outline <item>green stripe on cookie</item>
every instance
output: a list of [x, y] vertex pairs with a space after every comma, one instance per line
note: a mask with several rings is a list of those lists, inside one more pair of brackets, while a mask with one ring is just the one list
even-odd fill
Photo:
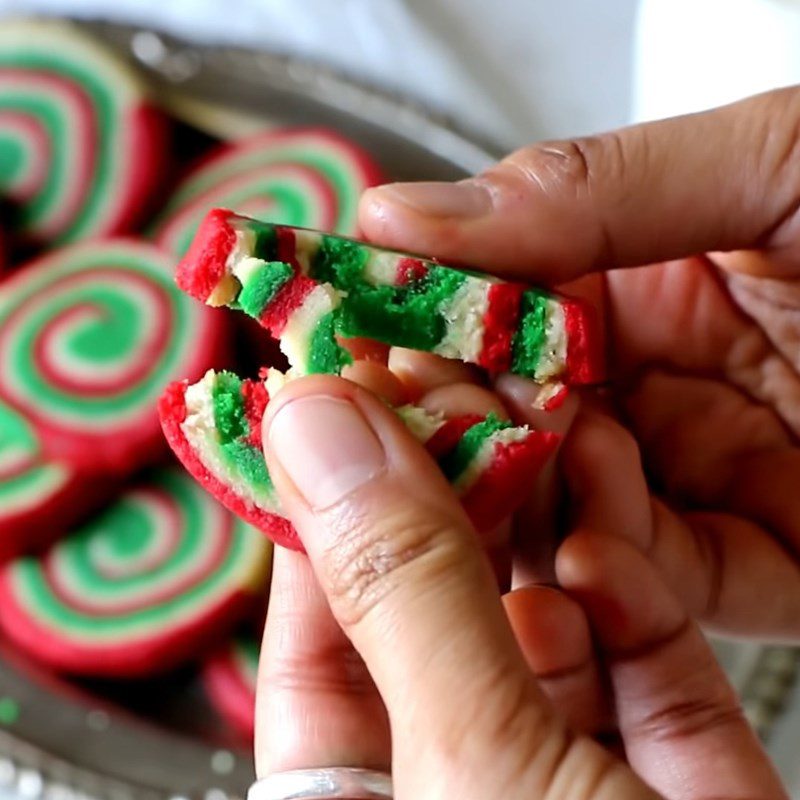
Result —
[[512, 423], [501, 419], [491, 412], [484, 420], [474, 425], [466, 431], [454, 449], [439, 459], [439, 465], [449, 482], [455, 482], [477, 455], [486, 441], [496, 432], [513, 427]]
[[265, 491], [272, 492], [273, 484], [267, 469], [263, 451], [259, 448], [243, 441], [234, 441], [223, 444], [223, 450], [230, 459], [239, 473], [250, 486], [261, 492]]
[[222, 372], [217, 374], [212, 391], [212, 396], [215, 426], [218, 432], [223, 445], [241, 437], [247, 436], [249, 430], [245, 412], [245, 407], [241, 392], [242, 382], [235, 374], [228, 372]]
[[328, 236], [322, 236], [318, 249], [311, 263], [311, 277], [319, 281], [330, 283], [338, 289], [346, 291], [359, 290], [366, 285], [362, 275], [371, 254], [368, 248], [354, 241]]
[[338, 344], [335, 334], [337, 310], [326, 314], [320, 318], [311, 336], [308, 369], [309, 374], [321, 373], [326, 374], [338, 374], [342, 368], [353, 361], [348, 352]]
[[345, 336], [363, 336], [397, 346], [420, 350], [432, 351], [446, 335], [447, 323], [441, 312], [442, 307], [455, 293], [466, 279], [465, 274], [445, 268], [432, 268], [424, 278], [406, 287], [396, 287], [385, 285], [375, 286], [363, 282], [348, 296], [339, 313], [339, 332]]
[[254, 270], [242, 288], [237, 301], [240, 308], [250, 316], [259, 319], [264, 311], [273, 300], [283, 286], [292, 278], [294, 273], [290, 264], [277, 261], [270, 261]]
[[255, 238], [253, 246], [253, 256], [263, 261], [269, 262], [277, 260], [277, 243], [278, 245], [277, 232], [275, 226], [269, 223], [251, 221], [249, 229]]
[[531, 376], [535, 375], [545, 341], [546, 326], [547, 296], [535, 290], [528, 290], [523, 293], [520, 309], [520, 323], [512, 344], [512, 364], [511, 371], [516, 374]]
[[254, 446], [247, 441], [251, 433], [242, 393], [242, 380], [232, 373], [222, 372], [216, 375], [212, 391], [212, 399], [215, 427], [217, 431], [222, 452], [229, 463], [248, 484], [261, 492], [271, 492], [273, 485], [267, 469], [263, 453], [260, 448]]

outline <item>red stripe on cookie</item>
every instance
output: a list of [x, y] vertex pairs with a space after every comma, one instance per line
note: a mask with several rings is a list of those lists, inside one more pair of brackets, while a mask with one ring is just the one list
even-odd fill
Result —
[[488, 291], [488, 307], [483, 319], [483, 342], [477, 364], [493, 373], [506, 372], [510, 370], [512, 361], [512, 343], [519, 323], [521, 300], [525, 288], [522, 284], [510, 283], [500, 283], [491, 285]]
[[477, 530], [491, 530], [505, 518], [519, 509], [530, 495], [535, 479], [555, 450], [560, 438], [556, 433], [532, 431], [524, 441], [496, 445], [491, 463], [478, 480], [460, 500]]
[[236, 232], [229, 222], [233, 212], [223, 209], [215, 209], [206, 215], [187, 253], [177, 266], [176, 281], [179, 288], [204, 303], [224, 277], [228, 257], [236, 244]]
[[601, 348], [601, 333], [599, 321], [595, 309], [587, 303], [572, 299], [563, 299], [562, 304], [564, 313], [567, 338], [567, 352], [565, 382], [573, 385], [597, 383], [602, 380], [604, 371], [603, 358]]
[[277, 339], [281, 336], [291, 314], [302, 305], [306, 298], [314, 289], [318, 285], [316, 281], [303, 275], [298, 274], [280, 289], [278, 293], [262, 315], [260, 319], [261, 324]]
[[400, 286], [404, 286], [423, 279], [428, 273], [429, 269], [425, 263], [420, 260], [412, 258], [402, 258], [398, 260], [396, 276], [396, 285]]
[[262, 447], [262, 436], [261, 429], [263, 417], [269, 399], [269, 395], [263, 383], [259, 381], [245, 380], [242, 384], [241, 390], [244, 406], [245, 417], [248, 424], [248, 434], [246, 438], [248, 443], [258, 448]]

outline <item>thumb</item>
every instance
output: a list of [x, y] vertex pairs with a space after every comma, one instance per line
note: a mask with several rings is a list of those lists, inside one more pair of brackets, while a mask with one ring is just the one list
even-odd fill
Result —
[[[286, 511], [298, 530], [334, 615], [363, 658], [386, 705], [391, 723], [396, 796], [420, 798], [446, 796], [466, 798], [542, 796], [567, 764], [576, 781], [587, 770], [626, 784], [633, 779], [621, 766], [609, 768], [610, 757], [590, 742], [573, 738], [543, 699], [514, 639], [490, 569], [467, 518], [435, 464], [386, 407], [359, 387], [336, 378], [319, 376], [296, 381], [278, 395], [265, 418], [264, 439], [269, 468]], [[515, 787], [504, 795], [501, 787]]]
[[800, 167], [797, 132], [800, 121], [800, 90], [786, 88], [708, 112], [641, 125], [598, 136], [539, 144], [519, 150], [479, 177], [456, 183], [393, 184], [367, 191], [361, 203], [360, 226], [365, 236], [378, 243], [547, 283], [561, 283], [596, 270], [675, 259], [704, 252], [764, 248], [796, 268], [800, 263], [796, 247], [800, 190]]

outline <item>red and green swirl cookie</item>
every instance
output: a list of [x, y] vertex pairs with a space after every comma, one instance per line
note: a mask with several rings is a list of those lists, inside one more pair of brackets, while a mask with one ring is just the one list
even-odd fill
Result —
[[545, 383], [583, 384], [598, 380], [597, 334], [591, 308], [585, 303], [480, 274], [453, 269], [434, 262], [372, 246], [343, 237], [257, 221], [217, 208], [206, 217], [191, 247], [177, 269], [180, 288], [209, 305], [239, 309], [259, 321], [281, 344], [295, 375], [339, 372], [350, 356], [337, 343], [337, 335], [366, 338], [480, 365], [493, 373], [511, 372]]
[[283, 224], [315, 228], [345, 234], [355, 233], [359, 197], [365, 189], [379, 182], [380, 172], [368, 155], [352, 142], [329, 130], [301, 128], [267, 132], [223, 147], [204, 161], [188, 175], [169, 202], [154, 232], [158, 242], [175, 253], [185, 253], [206, 213], [217, 206], [234, 207], [249, 215]]
[[97, 476], [78, 468], [67, 462], [49, 459], [43, 455], [41, 442], [37, 433], [23, 417], [0, 403], [0, 563], [23, 552], [29, 551], [50, 541], [67, 530], [91, 508], [106, 496], [109, 485], [107, 478], [101, 482], [96, 481]]
[[236, 636], [223, 648], [207, 660], [203, 666], [202, 673], [203, 685], [214, 707], [225, 720], [234, 728], [250, 739], [253, 738], [255, 725], [255, 700], [260, 646], [255, 637], [243, 633]]
[[[242, 380], [231, 373], [210, 371], [194, 386], [185, 381], [170, 385], [159, 403], [162, 425], [169, 444], [186, 468], [206, 489], [232, 511], [267, 534], [277, 544], [294, 549], [302, 549], [296, 533], [283, 514], [261, 450], [261, 420], [270, 397], [266, 385], [260, 381]], [[458, 495], [478, 530], [489, 530], [520, 506], [529, 490], [531, 482], [554, 449], [557, 436], [517, 426], [493, 416], [463, 416], [446, 420], [411, 405], [396, 410], [415, 436], [429, 449]]]
[[232, 629], [258, 606], [272, 551], [263, 537], [222, 508], [182, 471], [171, 468], [154, 474], [150, 480], [125, 493], [112, 507], [37, 558], [27, 557], [11, 562], [0, 573], [0, 628], [15, 644], [37, 659], [61, 671], [88, 676], [143, 676], [191, 659]]
[[164, 450], [155, 405], [164, 386], [178, 375], [200, 375], [215, 362], [222, 345], [224, 319], [199, 307], [174, 286], [172, 259], [152, 245], [125, 239], [94, 241], [57, 250], [23, 268], [0, 284], [0, 401], [24, 416], [38, 433], [47, 457], [75, 465], [126, 473], [150, 461]]
[[101, 44], [64, 22], [40, 21], [4, 22], [0, 29], [0, 195], [13, 202], [17, 209], [16, 227], [29, 238], [59, 243], [129, 231], [140, 220], [158, 185], [165, 149], [166, 124], [147, 100], [142, 86], [132, 71]]

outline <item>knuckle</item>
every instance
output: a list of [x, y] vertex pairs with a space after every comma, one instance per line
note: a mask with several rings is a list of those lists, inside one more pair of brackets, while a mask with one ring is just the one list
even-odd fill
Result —
[[728, 698], [710, 697], [691, 697], [658, 710], [644, 717], [639, 724], [640, 733], [656, 741], [671, 741], [687, 739], [733, 725], [747, 725], [740, 706]]
[[305, 615], [297, 614], [291, 619], [284, 618], [281, 624], [280, 647], [264, 648], [263, 663], [263, 677], [258, 680], [273, 693], [367, 695], [375, 688], [365, 664], [348, 640], [321, 637]]
[[462, 548], [451, 524], [437, 512], [399, 506], [380, 513], [351, 513], [337, 520], [336, 532], [321, 559], [329, 603], [339, 622], [346, 628], [357, 626], [364, 618], [382, 604], [402, 585], [411, 585], [417, 591], [439, 580], [463, 558]]
[[596, 242], [597, 260], [601, 263], [613, 264], [617, 262], [613, 235], [608, 225], [609, 208], [625, 202], [629, 192], [625, 189], [631, 176], [637, 177], [628, 165], [634, 163], [645, 164], [648, 157], [648, 133], [646, 127], [629, 129], [625, 134], [613, 132], [600, 135], [541, 143], [515, 152], [498, 165], [489, 179], [503, 187], [505, 196], [511, 199], [529, 194], [532, 188], [560, 206], [583, 208], [590, 237]]
[[633, 776], [623, 763], [588, 739], [583, 737], [572, 739], [564, 749], [559, 760], [554, 767], [548, 789], [545, 795], [546, 800], [603, 800], [628, 796], [640, 796], [629, 791]]
[[548, 194], [557, 194], [568, 200], [591, 197], [599, 176], [619, 175], [627, 159], [623, 138], [617, 133], [608, 134], [545, 142], [518, 150], [503, 161], [500, 166], [517, 173], [536, 184]]
[[591, 178], [591, 170], [584, 145], [578, 139], [542, 143], [519, 150], [507, 157], [498, 167], [499, 171], [504, 172], [512, 178], [520, 179], [528, 184], [532, 184], [546, 195], [551, 196], [555, 195], [570, 200], [585, 195], [588, 191]]
[[[793, 87], [757, 96], [746, 102], [749, 113], [740, 118], [748, 124], [740, 124], [737, 132], [744, 138], [740, 151], [753, 153], [745, 165], [758, 179], [751, 182], [759, 186], [770, 186], [770, 191], [766, 203], [763, 192], [747, 195], [754, 201], [766, 206], [769, 212], [756, 218], [765, 220], [761, 230], [757, 231], [756, 245], [766, 247], [785, 244], [796, 239], [800, 198], [797, 187], [800, 176], [800, 91]], [[755, 146], [750, 146], [750, 129], [755, 133]]]

